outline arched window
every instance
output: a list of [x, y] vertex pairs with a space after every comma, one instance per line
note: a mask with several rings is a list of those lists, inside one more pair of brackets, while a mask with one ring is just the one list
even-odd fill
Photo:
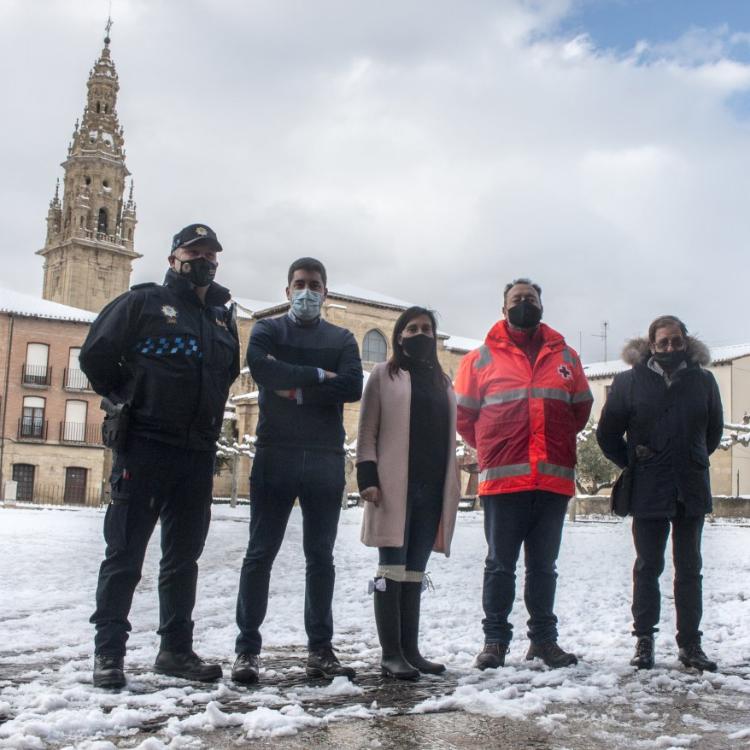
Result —
[[105, 208], [100, 208], [98, 215], [97, 232], [103, 234], [107, 234], [107, 212]]
[[387, 342], [384, 336], [379, 331], [372, 329], [365, 335], [363, 345], [363, 361], [377, 363], [386, 361], [387, 357]]

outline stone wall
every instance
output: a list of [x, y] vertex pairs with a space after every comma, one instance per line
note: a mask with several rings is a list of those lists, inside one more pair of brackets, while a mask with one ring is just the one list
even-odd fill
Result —
[[[332, 293], [327, 299], [322, 315], [330, 323], [349, 329], [353, 334], [363, 354], [365, 336], [374, 329], [383, 335], [388, 345], [387, 356], [391, 355], [391, 341], [395, 323], [402, 310], [338, 297]], [[237, 427], [239, 436], [254, 435], [258, 417], [257, 399], [241, 399], [236, 403], [237, 415]], [[351, 443], [357, 437], [359, 418], [359, 402], [344, 405], [343, 419], [347, 442]], [[440, 338], [438, 345], [439, 359], [444, 370], [452, 378], [464, 353], [446, 350]], [[231, 390], [234, 395], [251, 393], [257, 391], [257, 386], [247, 371], [235, 381]], [[240, 318], [239, 322], [242, 366], [244, 367], [247, 347], [254, 320]], [[240, 462], [238, 489], [239, 495], [245, 497], [249, 491], [248, 475], [251, 462], [244, 457]], [[215, 483], [215, 495], [227, 495], [231, 482], [230, 472], [222, 472]], [[347, 490], [356, 491], [356, 478], [353, 463], [347, 462]], [[362, 360], [365, 371], [371, 370], [375, 363]]]

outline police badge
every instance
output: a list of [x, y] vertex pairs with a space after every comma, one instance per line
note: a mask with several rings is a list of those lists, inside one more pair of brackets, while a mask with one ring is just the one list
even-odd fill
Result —
[[176, 324], [177, 320], [177, 310], [173, 306], [169, 305], [165, 305], [160, 309], [166, 318], [168, 323], [172, 324]]

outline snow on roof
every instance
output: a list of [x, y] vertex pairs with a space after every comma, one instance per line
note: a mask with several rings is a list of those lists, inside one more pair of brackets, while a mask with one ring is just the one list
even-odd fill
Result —
[[482, 346], [484, 341], [470, 338], [449, 335], [448, 340], [444, 342], [444, 348], [445, 348], [451, 351], [466, 352], [472, 351]]
[[712, 347], [710, 349], [712, 361], [713, 364], [720, 364], [731, 361], [750, 355], [750, 343]]
[[91, 323], [96, 319], [97, 313], [54, 302], [5, 288], [0, 288], [0, 313], [9, 313], [22, 316], [58, 320]]
[[233, 296], [233, 300], [237, 305], [237, 311], [238, 317], [245, 318], [252, 318], [252, 314], [257, 311], [277, 306], [280, 302], [263, 301], [254, 299]]
[[403, 300], [383, 294], [379, 292], [349, 284], [342, 284], [330, 289], [329, 290], [329, 296], [350, 298], [355, 300], [368, 302], [405, 309], [413, 306], [414, 303]]
[[621, 360], [612, 360], [604, 362], [597, 362], [583, 365], [584, 371], [588, 379], [595, 379], [613, 376], [618, 373], [626, 370], [631, 367]]
[[[738, 344], [714, 347], [710, 347], [711, 360], [711, 364], [716, 365], [721, 365], [746, 356], [750, 356], [750, 343]], [[629, 369], [629, 365], [621, 360], [612, 360], [612, 361], [584, 364], [584, 371], [589, 379], [595, 379], [613, 376], [618, 373]]]

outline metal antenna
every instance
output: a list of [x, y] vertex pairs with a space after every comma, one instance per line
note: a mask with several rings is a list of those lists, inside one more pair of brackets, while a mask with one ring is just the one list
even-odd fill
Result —
[[607, 362], [608, 358], [607, 346], [609, 322], [605, 320], [602, 323], [602, 334], [591, 334], [595, 337], [603, 340], [604, 350], [604, 361]]

